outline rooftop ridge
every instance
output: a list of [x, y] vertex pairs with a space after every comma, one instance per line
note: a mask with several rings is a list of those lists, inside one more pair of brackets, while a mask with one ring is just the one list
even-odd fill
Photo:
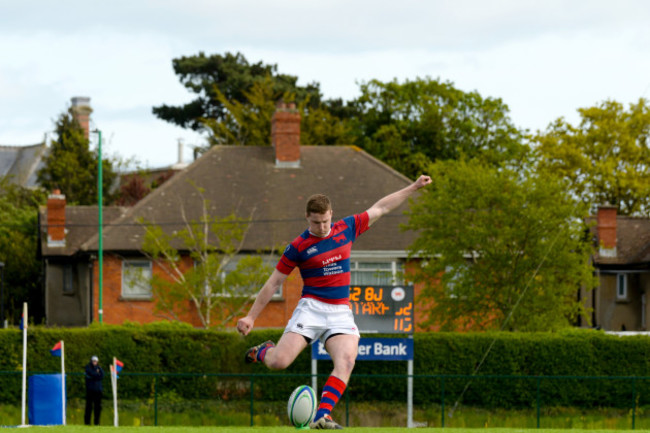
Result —
[[[164, 194], [166, 190], [172, 187], [183, 179], [187, 177], [188, 173], [195, 171], [205, 157], [213, 152], [213, 149], [219, 146], [214, 146], [199, 158], [186, 167], [181, 170], [176, 174], [142, 199], [133, 206], [129, 208], [121, 217], [113, 221], [113, 226], [107, 228], [104, 232], [104, 236], [108, 236], [115, 230], [119, 229], [119, 223], [123, 222], [131, 218], [133, 214], [137, 212], [141, 208], [147, 206], [148, 203], [157, 197]], [[81, 245], [81, 250], [88, 250], [92, 244], [98, 240], [98, 234], [96, 234]]]
[[33, 147], [46, 146], [46, 142], [40, 142], [40, 143], [25, 145], [6, 145], [0, 144], [0, 150], [7, 149], [22, 149], [29, 148]]

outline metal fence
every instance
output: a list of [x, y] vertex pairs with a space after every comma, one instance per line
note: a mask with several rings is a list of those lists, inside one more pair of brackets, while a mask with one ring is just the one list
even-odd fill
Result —
[[[529, 427], [546, 427], [543, 411], [557, 406], [560, 395], [563, 407], [586, 408], [593, 411], [609, 408], [617, 410], [616, 415], [627, 428], [650, 428], [650, 417], [645, 417], [646, 408], [650, 408], [650, 377], [602, 376], [535, 376], [489, 375], [481, 376], [457, 375], [355, 374], [337, 409], [338, 417], [343, 424], [350, 425], [352, 413], [358, 413], [354, 406], [381, 400], [385, 396], [382, 390], [392, 389], [390, 404], [399, 407], [406, 402], [406, 380], [412, 376], [415, 385], [414, 404], [429, 426], [443, 427], [457, 424], [453, 418], [459, 416], [456, 408], [473, 408], [513, 410], [525, 413]], [[246, 422], [243, 418], [215, 420], [214, 424], [263, 424], [270, 419], [286, 424], [284, 415], [287, 392], [302, 383], [311, 383], [311, 374], [261, 373], [257, 374], [201, 373], [122, 373], [118, 382], [119, 392], [129, 396], [120, 401], [120, 411], [128, 409], [128, 405], [138, 405], [144, 424], [158, 425], [183, 422], [182, 413], [191, 401], [200, 406], [207, 401], [216, 402], [212, 412], [223, 412], [225, 407], [246, 416]], [[20, 372], [0, 371], [4, 386], [0, 393], [0, 402], [14, 406], [20, 404]], [[70, 400], [82, 400], [85, 392], [83, 373], [73, 372], [67, 374], [67, 395]], [[172, 421], [162, 422], [159, 415], [170, 412], [179, 413]], [[111, 398], [110, 385], [105, 381], [105, 398]], [[328, 374], [317, 375], [320, 387]], [[491, 397], [488, 405], [480, 398], [488, 393]], [[29, 372], [29, 374], [57, 374], [54, 372]], [[599, 402], [610, 402], [609, 407]]]

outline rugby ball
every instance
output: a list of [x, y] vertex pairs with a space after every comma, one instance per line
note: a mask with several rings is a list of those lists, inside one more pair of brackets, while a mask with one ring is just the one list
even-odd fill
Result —
[[288, 416], [291, 424], [298, 428], [302, 428], [308, 426], [313, 419], [316, 413], [317, 401], [315, 392], [310, 386], [302, 385], [295, 389], [291, 395], [288, 402]]

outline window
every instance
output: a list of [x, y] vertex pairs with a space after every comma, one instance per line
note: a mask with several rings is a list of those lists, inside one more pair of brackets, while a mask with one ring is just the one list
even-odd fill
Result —
[[617, 300], [628, 300], [628, 275], [623, 273], [618, 273], [616, 276], [616, 296]]
[[152, 295], [151, 284], [152, 271], [151, 262], [147, 260], [124, 260], [122, 267], [122, 297], [126, 299], [151, 299]]
[[445, 269], [445, 276], [443, 277], [446, 284], [446, 292], [450, 298], [458, 298], [458, 291], [457, 287], [462, 281], [463, 275], [467, 269], [467, 265], [461, 265], [457, 268], [448, 265]]
[[62, 285], [62, 289], [64, 294], [74, 294], [73, 273], [73, 269], [72, 264], [66, 262], [63, 266], [62, 278], [63, 276]]
[[357, 261], [351, 261], [350, 265], [351, 277], [351, 285], [366, 286], [396, 285], [403, 284], [403, 264], [399, 261], [377, 261], [373, 262]]

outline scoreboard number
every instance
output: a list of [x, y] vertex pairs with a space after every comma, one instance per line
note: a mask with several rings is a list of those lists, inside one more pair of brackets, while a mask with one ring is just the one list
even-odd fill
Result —
[[389, 333], [410, 334], [414, 333], [414, 318], [413, 305], [414, 299], [413, 286], [351, 286], [350, 291], [350, 304], [359, 330], [363, 333]]

